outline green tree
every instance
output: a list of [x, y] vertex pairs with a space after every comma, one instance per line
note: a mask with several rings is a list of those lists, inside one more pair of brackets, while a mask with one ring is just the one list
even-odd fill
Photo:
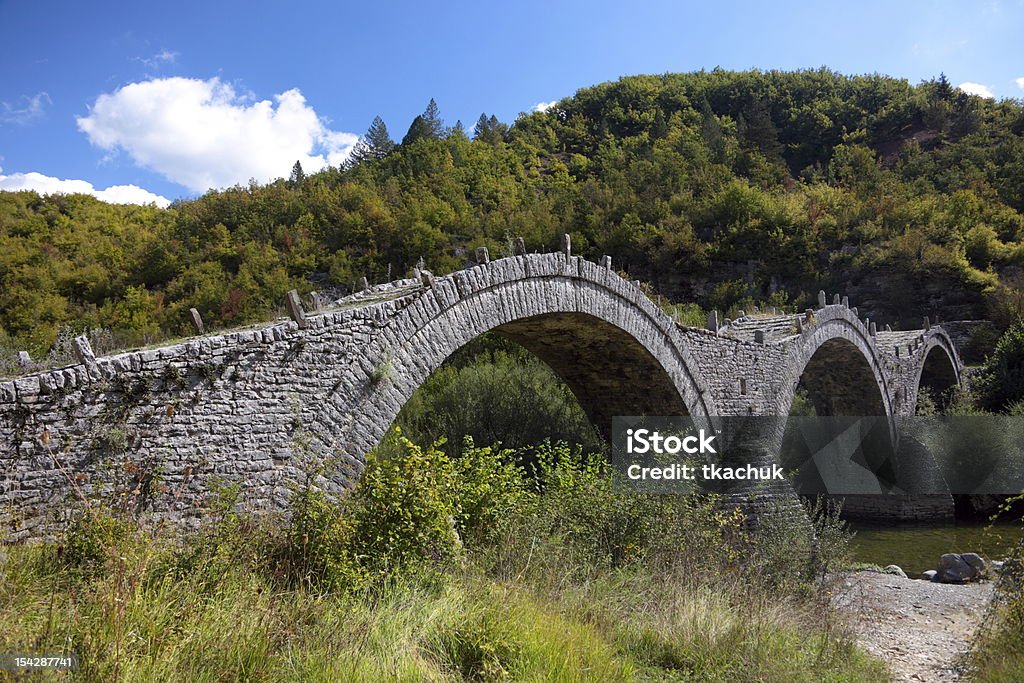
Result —
[[408, 130], [401, 143], [403, 146], [407, 146], [419, 140], [426, 139], [431, 139], [431, 128], [422, 115], [417, 115], [412, 122]]
[[422, 139], [430, 139], [437, 140], [444, 137], [445, 131], [443, 121], [440, 117], [439, 109], [435, 101], [432, 97], [424, 112], [415, 118], [402, 142], [405, 146]]
[[427, 127], [431, 138], [435, 139], [439, 139], [444, 136], [445, 130], [443, 120], [441, 119], [438, 106], [433, 98], [431, 98], [422, 116]]
[[289, 185], [294, 188], [301, 186], [306, 179], [306, 175], [299, 160], [297, 160], [293, 166], [291, 172], [289, 179]]
[[383, 159], [394, 150], [395, 144], [390, 135], [384, 122], [380, 116], [376, 116], [365, 134], [354, 147], [350, 157], [350, 166], [368, 160], [376, 160]]
[[489, 117], [483, 112], [474, 127], [474, 140], [485, 142], [492, 145], [496, 145], [504, 141], [509, 129], [507, 125], [502, 123], [493, 114]]
[[994, 350], [987, 360], [978, 381], [985, 406], [992, 410], [1003, 410], [1012, 403], [1024, 398], [1024, 320], [1019, 319], [1010, 326], [998, 341]]

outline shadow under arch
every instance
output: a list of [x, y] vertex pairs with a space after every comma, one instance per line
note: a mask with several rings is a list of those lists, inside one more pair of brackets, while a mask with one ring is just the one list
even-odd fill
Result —
[[801, 495], [885, 494], [900, 488], [900, 474], [896, 455], [897, 436], [888, 382], [872, 339], [859, 320], [850, 320], [842, 314], [824, 322], [805, 342], [794, 349], [787, 391], [780, 396], [781, 415], [780, 462], [794, 474], [794, 485]]
[[816, 415], [821, 416], [885, 416], [887, 412], [880, 384], [870, 364], [860, 348], [846, 338], [838, 337], [826, 341], [816, 348], [804, 367], [798, 385], [805, 390]]
[[953, 390], [960, 385], [959, 361], [951, 344], [942, 343], [944, 339], [936, 337], [932, 337], [929, 342], [929, 347], [919, 370], [915, 384], [915, 392], [914, 402], [911, 408], [916, 407], [922, 389], [926, 390], [928, 394], [936, 404], [940, 411], [946, 408], [952, 400]]
[[605, 437], [609, 437], [612, 418], [617, 415], [690, 415], [689, 409], [676, 387], [651, 353], [622, 329], [587, 314], [553, 314], [522, 319], [494, 328], [493, 332], [517, 343], [545, 362], [570, 388], [598, 431]]

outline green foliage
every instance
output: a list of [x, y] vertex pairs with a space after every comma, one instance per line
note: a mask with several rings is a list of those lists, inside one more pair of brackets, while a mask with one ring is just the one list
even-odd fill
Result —
[[[288, 521], [256, 519], [242, 512], [239, 486], [221, 485], [208, 502], [204, 525], [198, 531], [162, 536], [131, 519], [98, 514], [80, 517], [57, 552], [45, 545], [13, 546], [0, 558], [0, 648], [76, 652], [82, 660], [81, 680], [566, 680], [657, 680], [682, 676], [703, 680], [877, 680], [882, 670], [837, 630], [822, 601], [808, 599], [801, 569], [779, 563], [769, 580], [762, 558], [791, 553], [793, 538], [808, 539], [795, 530], [769, 554], [762, 541], [752, 546], [738, 514], [705, 497], [638, 496], [614, 490], [604, 461], [563, 444], [541, 444], [529, 473], [514, 463], [513, 453], [465, 444], [461, 459], [396, 437], [402, 456], [372, 456], [358, 485], [348, 496], [327, 496], [316, 473], [293, 494]], [[827, 524], [817, 524], [819, 553], [842, 543]]]
[[759, 584], [780, 588], [793, 589], [815, 578], [811, 563], [815, 556], [812, 529], [793, 525], [793, 516], [785, 514], [785, 510], [768, 507], [765, 519], [759, 522], [757, 533], [753, 538], [753, 548], [747, 560], [747, 571]]
[[505, 141], [508, 134], [509, 128], [506, 124], [500, 122], [495, 115], [488, 116], [482, 112], [474, 128], [474, 140], [481, 141], [495, 146]]
[[133, 521], [107, 508], [98, 507], [78, 512], [66, 530], [61, 548], [62, 557], [68, 566], [87, 573], [98, 573], [117, 561], [118, 557], [112, 553], [112, 548], [117, 548], [126, 552], [131, 545], [138, 540]]
[[917, 401], [915, 411], [915, 415], [920, 416], [934, 416], [940, 414], [939, 404], [937, 404], [928, 387], [924, 386], [920, 386], [918, 390]]
[[1021, 680], [1024, 676], [1024, 545], [1019, 545], [1004, 563], [1001, 580], [997, 584], [995, 597], [975, 640], [967, 664], [971, 680], [987, 683]]
[[275, 561], [290, 583], [314, 589], [353, 590], [365, 585], [367, 578], [357, 557], [353, 557], [352, 542], [355, 531], [355, 523], [347, 509], [331, 502], [323, 492], [311, 486], [304, 486], [293, 495], [289, 525], [275, 554]]
[[600, 443], [589, 420], [570, 390], [547, 365], [517, 345], [495, 338], [488, 337], [476, 341], [461, 351], [431, 375], [403, 407], [396, 422], [411, 439], [420, 443], [447, 440], [447, 449], [457, 454], [463, 446], [463, 436], [470, 436], [475, 443], [492, 444], [501, 443], [504, 448], [523, 450], [545, 439], [578, 443], [589, 449], [597, 449]]
[[404, 452], [400, 458], [379, 458], [371, 456], [358, 486], [358, 503], [353, 511], [353, 545], [356, 554], [371, 567], [386, 572], [402, 569], [406, 564], [427, 561], [443, 565], [453, 561], [462, 549], [456, 517], [460, 513], [457, 475], [452, 461], [437, 447], [422, 448], [399, 436]]
[[372, 122], [367, 132], [360, 140], [352, 150], [349, 160], [350, 167], [363, 161], [383, 159], [394, 150], [395, 144], [391, 137], [383, 120], [378, 115]]
[[1024, 398], [1024, 320], [1018, 319], [999, 339], [992, 354], [988, 358], [976, 384], [980, 392], [983, 404], [991, 410], [1001, 411], [1013, 402]]
[[260, 320], [274, 311], [289, 288], [309, 292], [314, 274], [347, 290], [364, 275], [373, 282], [405, 275], [422, 257], [435, 274], [461, 268], [474, 247], [522, 236], [529, 251], [554, 250], [562, 234], [571, 234], [578, 253], [595, 260], [609, 253], [631, 278], [647, 281], [671, 299], [724, 313], [780, 295], [786, 304], [804, 308], [822, 286], [833, 292], [855, 282], [877, 306], [879, 316], [909, 325], [927, 308], [945, 318], [990, 316], [1002, 329], [1024, 311], [1024, 289], [1015, 274], [1024, 262], [1024, 115], [1020, 104], [946, 92], [941, 79], [916, 85], [883, 76], [845, 76], [821, 69], [795, 72], [706, 72], [629, 77], [583, 89], [548, 111], [521, 116], [510, 128], [492, 116], [480, 116], [472, 139], [446, 131], [435, 101], [414, 121], [402, 145], [395, 147], [382, 121], [374, 119], [351, 164], [308, 175], [297, 166], [288, 180], [215, 191], [167, 208], [109, 205], [84, 195], [39, 196], [32, 192], [0, 193], [0, 326], [10, 345], [44, 358], [61, 327], [109, 329], [126, 345], [189, 332], [187, 310], [195, 306], [211, 328]]
[[812, 417], [817, 415], [817, 411], [809, 392], [803, 385], [797, 387], [794, 393], [790, 408], [789, 415], [793, 417]]
[[288, 527], [281, 536], [269, 540], [278, 569], [290, 584], [320, 589], [353, 591], [378, 585], [380, 580], [426, 568], [434, 570], [451, 566], [466, 552], [491, 542], [501, 521], [516, 510], [527, 492], [522, 471], [513, 463], [510, 452], [476, 447], [468, 438], [461, 459], [452, 459], [436, 444], [426, 447], [417, 446], [397, 431], [389, 436], [390, 446], [370, 455], [358, 484], [352, 494], [333, 499], [310, 481], [293, 493]]

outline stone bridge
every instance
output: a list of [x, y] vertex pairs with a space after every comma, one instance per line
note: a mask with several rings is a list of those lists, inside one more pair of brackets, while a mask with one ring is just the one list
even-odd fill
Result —
[[278, 507], [311, 460], [336, 456], [342, 465], [341, 483], [349, 485], [413, 392], [457, 349], [488, 331], [511, 338], [541, 358], [569, 385], [599, 430], [607, 432], [613, 415], [688, 415], [708, 420], [737, 415], [788, 415], [798, 385], [804, 388], [819, 415], [893, 416], [913, 413], [921, 386], [937, 394], [958, 383], [961, 363], [950, 337], [938, 325], [912, 331], [879, 330], [837, 297], [797, 315], [752, 312], [733, 321], [710, 318], [706, 329], [680, 326], [633, 283], [616, 274], [608, 257], [599, 265], [571, 255], [567, 244], [562, 252], [491, 260], [482, 252], [476, 266], [438, 278], [424, 271], [418, 277], [377, 286], [307, 312], [291, 297], [290, 318], [223, 333], [203, 335], [172, 344], [95, 359], [83, 339], [78, 365], [38, 372], [0, 383], [0, 515], [11, 539], [33, 537], [59, 521], [73, 488], [124, 488], [131, 503], [176, 516], [198, 514], [199, 502], [214, 480], [238, 483], [253, 506]]

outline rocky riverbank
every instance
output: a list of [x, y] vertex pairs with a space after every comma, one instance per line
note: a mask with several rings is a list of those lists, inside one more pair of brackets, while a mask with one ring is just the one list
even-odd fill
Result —
[[833, 603], [855, 633], [859, 643], [865, 650], [887, 662], [895, 681], [936, 682], [956, 681], [961, 677], [957, 667], [967, 651], [993, 594], [993, 583], [986, 581], [962, 584], [947, 584], [906, 578], [896, 575], [870, 571], [860, 571], [847, 574], [838, 580], [832, 596]]

